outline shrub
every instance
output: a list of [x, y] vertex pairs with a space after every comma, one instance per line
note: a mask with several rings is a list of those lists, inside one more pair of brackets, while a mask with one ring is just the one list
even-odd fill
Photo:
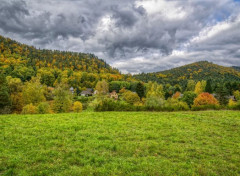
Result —
[[22, 114], [36, 114], [37, 112], [37, 110], [36, 105], [35, 107], [32, 103], [30, 104], [29, 104], [23, 107]]
[[214, 109], [219, 109], [219, 104], [216, 98], [214, 98], [214, 96], [208, 93], [202, 93], [198, 95], [196, 99], [195, 97], [194, 104], [192, 107], [192, 110], [199, 110]]
[[96, 104], [94, 108], [95, 111], [133, 111], [137, 110], [137, 108], [131, 104], [128, 103], [124, 101], [116, 101], [112, 99], [108, 98], [103, 98], [105, 99], [99, 100], [95, 102]]
[[123, 95], [123, 100], [124, 100], [130, 104], [134, 104], [140, 101], [140, 98], [137, 93], [132, 92], [130, 91], [126, 91]]
[[228, 108], [234, 110], [240, 110], [240, 102], [238, 101], [239, 102], [234, 101], [231, 99], [230, 99], [228, 104]]
[[47, 102], [44, 102], [40, 103], [37, 107], [37, 113], [41, 114], [45, 114], [50, 113], [50, 106]]
[[147, 97], [146, 100], [145, 105], [148, 110], [159, 110], [163, 109], [164, 103], [164, 99], [160, 98], [161, 97], [152, 96], [151, 97]]
[[233, 94], [237, 101], [239, 101], [240, 99], [240, 91], [238, 89], [236, 92], [235, 90]]
[[76, 101], [75, 103], [74, 101], [73, 107], [73, 111], [76, 112], [81, 112], [83, 108], [82, 103], [78, 101]]
[[164, 110], [169, 111], [182, 111], [189, 110], [189, 107], [187, 103], [185, 102], [183, 102], [173, 98], [169, 98], [165, 103], [164, 108]]
[[4, 107], [0, 109], [0, 114], [11, 114], [12, 110], [11, 111], [11, 106], [4, 106]]

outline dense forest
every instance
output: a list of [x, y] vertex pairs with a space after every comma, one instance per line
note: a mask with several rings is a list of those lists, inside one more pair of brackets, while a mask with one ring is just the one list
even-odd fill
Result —
[[79, 112], [83, 110], [96, 111], [169, 111], [192, 110], [219, 109], [240, 109], [240, 73], [237, 67], [231, 68], [221, 66], [204, 61], [195, 63], [165, 71], [154, 73], [141, 74], [133, 76], [129, 74], [125, 75], [120, 72], [92, 54], [61, 51], [43, 50], [14, 41], [8, 38], [0, 36], [0, 113], [21, 113], [25, 114], [46, 113]]
[[191, 64], [176, 68], [164, 71], [153, 73], [143, 73], [135, 75], [133, 76], [137, 79], [141, 80], [145, 82], [151, 81], [155, 81], [161, 84], [179, 84], [182, 86], [186, 86], [189, 79], [196, 81], [207, 80], [212, 80], [212, 83], [215, 85], [220, 82], [239, 82], [240, 80], [240, 71], [239, 67], [226, 67], [211, 63], [212, 62], [204, 61], [199, 61], [201, 62], [196, 62]]

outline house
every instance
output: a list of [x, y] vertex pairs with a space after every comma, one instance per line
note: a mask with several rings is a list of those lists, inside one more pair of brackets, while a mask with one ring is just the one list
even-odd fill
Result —
[[112, 91], [109, 95], [110, 95], [110, 98], [112, 98], [116, 100], [118, 99], [118, 93], [117, 95], [116, 91]]
[[93, 94], [93, 89], [91, 88], [87, 88], [87, 89], [81, 92], [81, 96], [85, 96], [86, 97], [94, 95]]
[[72, 87], [69, 89], [72, 94], [74, 94], [74, 88]]

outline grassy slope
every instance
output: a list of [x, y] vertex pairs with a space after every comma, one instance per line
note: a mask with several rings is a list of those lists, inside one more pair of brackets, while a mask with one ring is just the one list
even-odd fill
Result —
[[0, 116], [0, 175], [70, 175], [177, 175], [240, 175], [240, 112], [222, 111], [209, 111], [207, 112], [185, 112], [163, 113], [131, 112], [115, 112], [93, 113], [86, 112], [79, 114], [34, 115], [25, 116], [23, 115], [14, 115]]

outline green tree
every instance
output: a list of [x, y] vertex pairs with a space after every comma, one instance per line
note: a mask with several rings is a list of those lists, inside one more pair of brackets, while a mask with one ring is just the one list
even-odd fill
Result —
[[30, 104], [37, 105], [38, 103], [46, 101], [44, 94], [44, 88], [41, 84], [39, 79], [38, 78], [34, 78], [30, 81], [25, 83], [24, 87], [23, 88], [23, 97], [24, 103], [25, 105]]
[[54, 91], [54, 95], [55, 95], [54, 99], [53, 106], [54, 111], [58, 113], [69, 112], [70, 109], [72, 104], [72, 95], [67, 86], [63, 84], [60, 84]]
[[21, 112], [23, 107], [23, 99], [22, 95], [23, 83], [22, 83], [20, 78], [13, 78], [10, 76], [9, 76], [5, 79], [7, 79], [8, 86], [9, 88], [10, 94], [12, 105], [12, 111], [15, 112]]
[[217, 95], [216, 97], [218, 100], [221, 106], [222, 105], [227, 105], [228, 103], [228, 95], [227, 91], [228, 92], [226, 88], [223, 84], [218, 84], [217, 88], [216, 89], [216, 95]]
[[130, 91], [126, 91], [123, 95], [123, 100], [124, 100], [129, 103], [132, 104], [138, 103], [140, 100], [140, 98], [137, 93], [132, 92]]
[[139, 82], [137, 85], [136, 90], [136, 92], [140, 98], [141, 100], [143, 98], [145, 93], [145, 89], [143, 83]]
[[208, 81], [207, 79], [206, 89], [205, 87], [205, 92], [212, 93], [213, 92], [211, 82], [210, 78]]
[[189, 106], [190, 107], [193, 105], [194, 101], [194, 100], [197, 96], [198, 95], [194, 92], [192, 91], [186, 91], [181, 99], [182, 101], [186, 102]]
[[102, 95], [107, 95], [105, 94], [109, 93], [109, 87], [108, 83], [104, 80], [102, 81], [98, 81], [96, 85], [95, 89], [97, 92], [97, 94]]
[[6, 77], [4, 76], [5, 75], [0, 73], [0, 109], [4, 109], [3, 108], [10, 105], [11, 103], [10, 101], [9, 90], [6, 79]]
[[202, 92], [205, 92], [207, 82], [204, 80], [202, 80], [201, 83]]
[[50, 105], [46, 102], [41, 102], [37, 107], [37, 112], [40, 114], [45, 114], [50, 113]]
[[196, 84], [194, 80], [188, 80], [187, 86], [186, 90], [189, 91], [194, 91], [195, 87]]
[[164, 103], [165, 102], [163, 98], [154, 96], [151, 96], [146, 98], [145, 106], [146, 106], [148, 110], [161, 110], [162, 107], [163, 109]]
[[151, 81], [148, 85], [147, 91], [147, 95], [145, 96], [149, 97], [156, 96], [154, 97], [164, 98], [164, 93], [163, 86], [161, 84], [159, 85], [155, 82], [156, 83], [151, 83]]

